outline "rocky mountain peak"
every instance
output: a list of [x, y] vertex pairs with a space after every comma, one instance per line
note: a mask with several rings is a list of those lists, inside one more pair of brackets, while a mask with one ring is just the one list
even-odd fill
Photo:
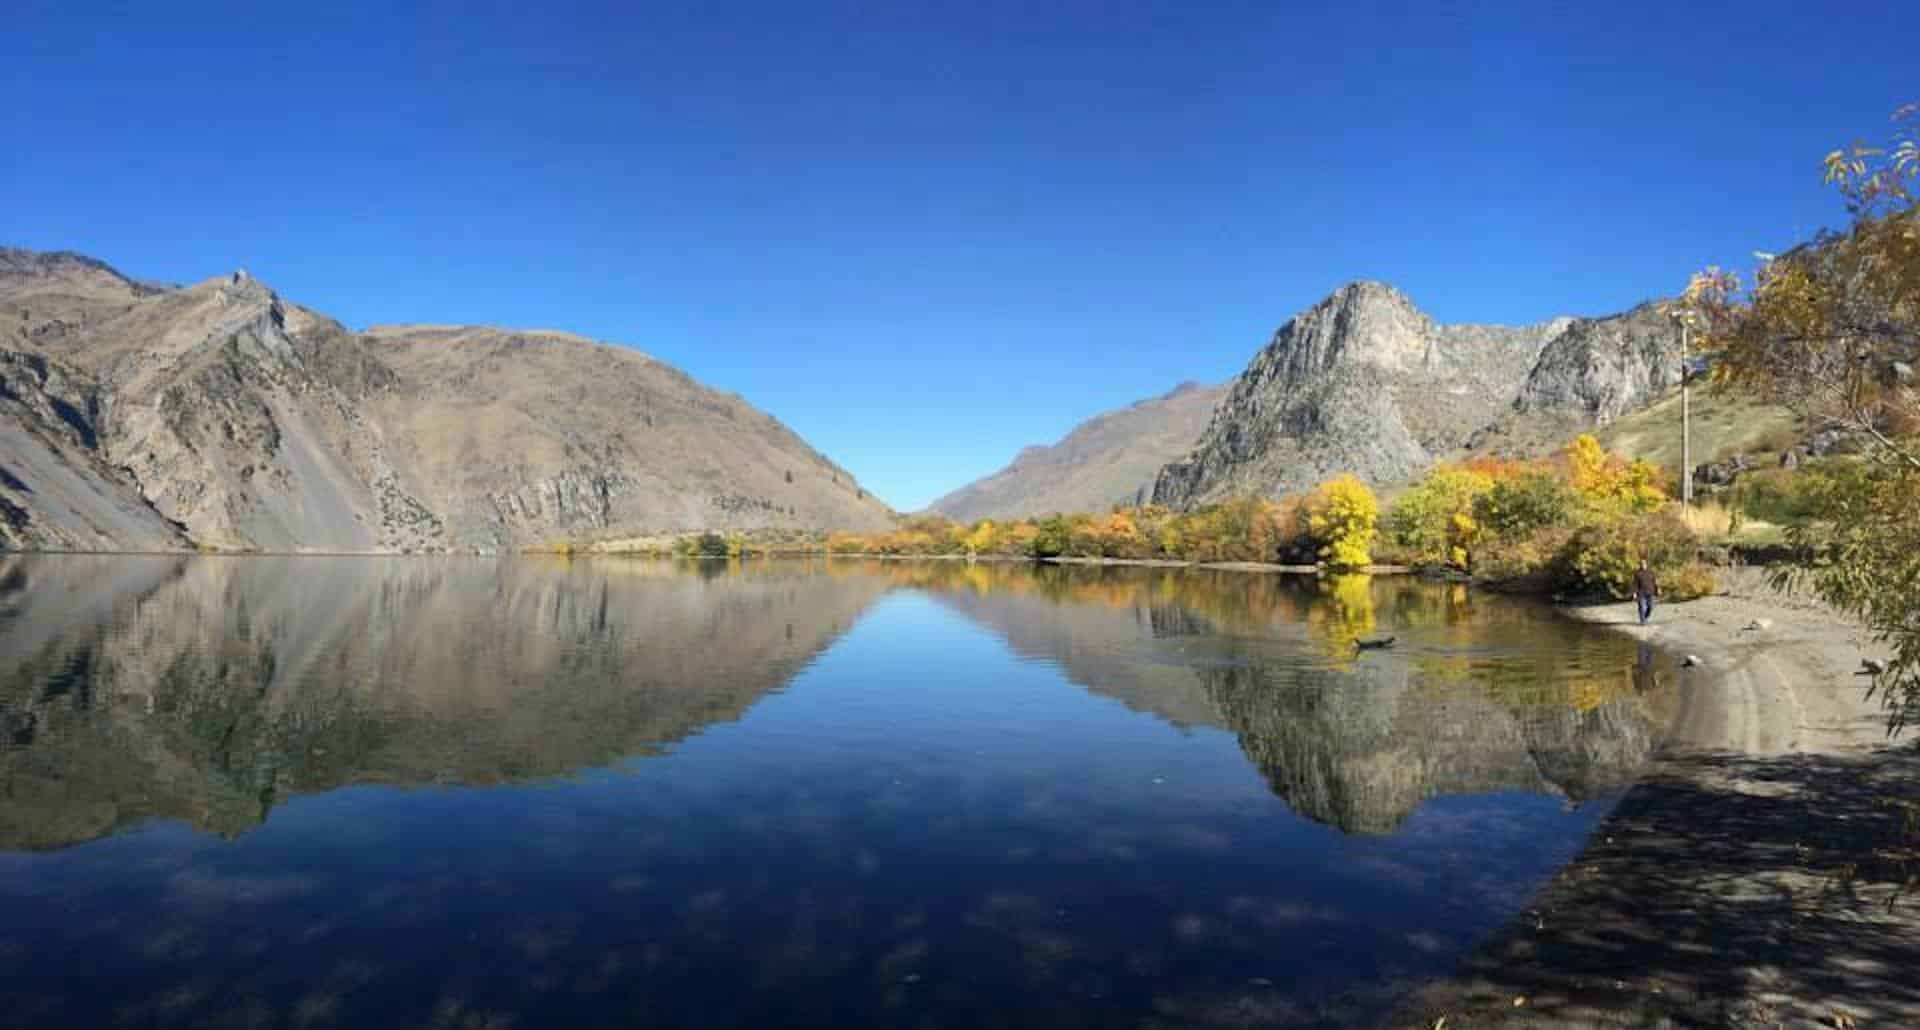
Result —
[[1360, 362], [1398, 373], [1419, 367], [1427, 361], [1433, 324], [1403, 293], [1382, 282], [1364, 280], [1345, 285], [1283, 327], [1274, 340], [1290, 357], [1280, 367], [1291, 379], [1302, 380], [1344, 362]]
[[1339, 287], [1320, 303], [1327, 305], [1353, 308], [1385, 305], [1403, 309], [1416, 315], [1420, 314], [1418, 308], [1406, 294], [1391, 284], [1380, 280], [1368, 279], [1351, 280]]
[[1648, 399], [1668, 382], [1657, 366], [1660, 330], [1645, 314], [1653, 305], [1603, 320], [1561, 318], [1523, 327], [1436, 323], [1392, 285], [1364, 280], [1347, 284], [1284, 324], [1232, 385], [1191, 454], [1162, 468], [1152, 493], [1155, 502], [1183, 507], [1250, 494], [1276, 495], [1298, 491], [1340, 471], [1379, 483], [1402, 482], [1471, 439], [1473, 434], [1514, 410], [1548, 408], [1604, 418]]

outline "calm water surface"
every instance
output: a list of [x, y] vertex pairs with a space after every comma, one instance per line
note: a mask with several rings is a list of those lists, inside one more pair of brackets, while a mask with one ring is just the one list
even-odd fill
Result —
[[[1132, 1026], [1351, 1025], [1374, 1017], [1415, 979], [1445, 971], [1571, 856], [1657, 743], [1672, 676], [1629, 643], [1522, 604], [1401, 578], [1327, 581], [1204, 571], [801, 561], [696, 566], [617, 560], [90, 558], [0, 558], [0, 1022], [10, 1025], [528, 1027], [638, 1025]], [[1397, 647], [1355, 655], [1354, 638], [1390, 634]]]

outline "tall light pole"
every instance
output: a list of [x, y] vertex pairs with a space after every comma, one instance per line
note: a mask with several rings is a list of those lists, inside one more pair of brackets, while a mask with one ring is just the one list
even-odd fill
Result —
[[1690, 507], [1693, 501], [1693, 466], [1691, 460], [1690, 427], [1690, 372], [1688, 355], [1690, 327], [1684, 317], [1681, 326], [1681, 364], [1680, 371], [1682, 391], [1682, 455], [1683, 473], [1682, 496], [1683, 506]]
[[1693, 499], [1693, 467], [1691, 459], [1689, 351], [1691, 312], [1684, 308], [1674, 308], [1669, 315], [1678, 323], [1680, 330], [1680, 359], [1679, 368], [1682, 403], [1682, 424], [1681, 428], [1682, 444], [1682, 466], [1681, 499], [1684, 506], [1691, 506]]

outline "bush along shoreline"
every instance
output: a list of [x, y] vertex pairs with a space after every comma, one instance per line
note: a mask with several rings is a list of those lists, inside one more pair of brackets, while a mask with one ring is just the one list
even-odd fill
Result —
[[792, 555], [1059, 562], [1064, 564], [1185, 565], [1296, 573], [1412, 573], [1474, 584], [1503, 592], [1567, 599], [1627, 598], [1638, 562], [1649, 562], [1668, 600], [1687, 600], [1715, 592], [1711, 557], [1728, 551], [1705, 540], [1670, 494], [1671, 474], [1654, 464], [1607, 453], [1592, 436], [1581, 436], [1551, 458], [1526, 461], [1483, 459], [1440, 464], [1385, 505], [1368, 485], [1350, 474], [1335, 476], [1306, 493], [1274, 499], [1249, 497], [1181, 512], [1159, 506], [1118, 506], [1106, 513], [1073, 513], [959, 524], [937, 514], [909, 515], [890, 531], [874, 534], [704, 533], [652, 539], [643, 547], [595, 546], [584, 551], [708, 559]]
[[1662, 485], [1667, 476], [1658, 466], [1609, 454], [1590, 436], [1580, 436], [1555, 458], [1530, 462], [1484, 461], [1439, 465], [1399, 498], [1386, 518], [1386, 536], [1415, 567], [1456, 575], [1498, 590], [1568, 597], [1630, 597], [1634, 571], [1643, 559], [1652, 568], [1666, 599], [1689, 600], [1715, 592], [1713, 569], [1702, 558], [1702, 541]]

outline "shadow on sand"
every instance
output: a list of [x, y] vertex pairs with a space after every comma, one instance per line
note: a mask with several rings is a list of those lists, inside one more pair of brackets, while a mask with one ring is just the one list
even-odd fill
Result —
[[1868, 758], [1706, 755], [1676, 758], [1628, 794], [1575, 861], [1540, 894], [1527, 912], [1470, 956], [1453, 977], [1416, 991], [1387, 1025], [1431, 1030], [1442, 1016], [1446, 1027], [1701, 1027], [1848, 1026], [1920, 1026], [1920, 882], [1920, 752], [1910, 746]]

